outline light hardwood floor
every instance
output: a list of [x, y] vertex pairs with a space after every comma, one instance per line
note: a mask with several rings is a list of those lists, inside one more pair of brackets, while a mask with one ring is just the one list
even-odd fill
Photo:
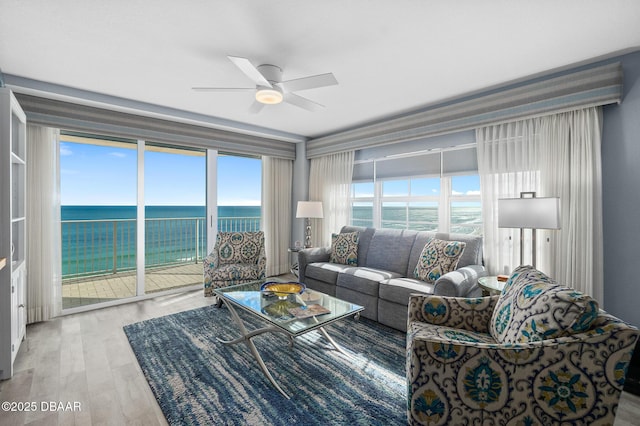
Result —
[[[15, 373], [12, 379], [0, 382], [0, 401], [36, 402], [37, 411], [16, 413], [0, 411], [0, 425], [163, 425], [167, 424], [144, 377], [122, 329], [123, 325], [212, 304], [213, 299], [203, 297], [202, 290], [157, 297], [153, 299], [56, 318], [51, 321], [28, 326], [26, 339], [22, 344], [15, 366]], [[631, 394], [623, 393], [615, 426], [640, 425], [640, 398]], [[43, 402], [48, 409], [52, 402], [79, 403], [80, 411], [56, 411], [41, 410]]]

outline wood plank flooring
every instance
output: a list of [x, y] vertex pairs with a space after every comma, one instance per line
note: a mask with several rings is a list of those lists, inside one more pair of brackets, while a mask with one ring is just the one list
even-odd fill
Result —
[[[133, 297], [136, 293], [136, 273], [131, 271], [99, 276], [68, 280], [64, 280], [62, 284], [62, 291], [63, 309], [75, 308], [81, 306]], [[202, 283], [203, 269], [203, 263], [187, 263], [147, 269], [145, 279], [145, 294], [163, 291]]]
[[[0, 381], [0, 401], [35, 402], [37, 407], [36, 411], [19, 413], [0, 411], [0, 426], [23, 425], [145, 425], [167, 425], [164, 417], [144, 377], [122, 329], [127, 324], [212, 304], [213, 299], [203, 297], [202, 290], [159, 297], [148, 300], [61, 317], [49, 321], [28, 326], [26, 339], [22, 345], [16, 361], [13, 379]], [[640, 424], [640, 397], [627, 393], [623, 393], [615, 426], [628, 426]], [[80, 411], [50, 411], [50, 402], [79, 403]]]

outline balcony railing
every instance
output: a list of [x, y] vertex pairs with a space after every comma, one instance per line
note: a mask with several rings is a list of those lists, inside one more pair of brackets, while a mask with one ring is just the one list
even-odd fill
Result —
[[[109, 220], [70, 220], [61, 222], [62, 250], [62, 278], [67, 279], [106, 274], [114, 274], [118, 272], [136, 270], [136, 219], [111, 219]], [[172, 265], [183, 263], [199, 263], [206, 255], [206, 225], [204, 216], [189, 218], [150, 218], [145, 220], [145, 267], [152, 267]], [[220, 217], [218, 221], [218, 230], [223, 232], [234, 231], [256, 231], [260, 229], [260, 217]]]

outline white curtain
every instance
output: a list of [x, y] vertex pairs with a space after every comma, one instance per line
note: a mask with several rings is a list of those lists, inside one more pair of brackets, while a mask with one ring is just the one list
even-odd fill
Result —
[[342, 226], [350, 224], [351, 212], [351, 185], [354, 161], [354, 150], [311, 159], [309, 182], [309, 201], [319, 201], [323, 202], [324, 219], [311, 219], [312, 229], [312, 245], [322, 247], [331, 245], [331, 234], [339, 231]]
[[27, 323], [45, 321], [61, 313], [61, 258], [60, 215], [58, 137], [58, 131], [53, 129], [27, 125], [27, 182], [26, 195], [27, 213], [26, 217], [27, 229]]
[[274, 276], [288, 272], [290, 268], [289, 249], [291, 229], [291, 209], [293, 162], [289, 160], [270, 157], [262, 157], [262, 208], [263, 228], [265, 235], [265, 249], [267, 261], [266, 272], [267, 276]]
[[[538, 267], [561, 283], [587, 293], [602, 302], [602, 210], [600, 153], [602, 113], [600, 107], [580, 110], [477, 129], [478, 163], [481, 180], [485, 246], [484, 251], [485, 263], [490, 274], [508, 273], [519, 264], [520, 254], [519, 229], [498, 229], [497, 224], [497, 198], [516, 198], [523, 192], [535, 191], [539, 197], [559, 197], [561, 204], [561, 230], [538, 230]], [[525, 244], [524, 253], [531, 253], [531, 247]], [[531, 244], [528, 237], [525, 242]]]

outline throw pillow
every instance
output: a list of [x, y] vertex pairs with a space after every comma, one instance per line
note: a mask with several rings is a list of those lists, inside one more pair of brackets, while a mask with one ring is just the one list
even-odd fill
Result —
[[558, 338], [581, 332], [587, 331], [598, 315], [599, 309], [598, 303], [589, 296], [570, 288], [558, 284], [543, 273], [530, 266], [519, 266], [514, 272], [509, 279], [494, 309], [490, 325], [490, 333], [498, 343], [523, 343]]
[[346, 233], [332, 234], [332, 240], [330, 258], [330, 262], [334, 263], [357, 266], [358, 258], [357, 256], [359, 236], [359, 232]]
[[441, 276], [456, 269], [460, 258], [466, 246], [466, 242], [448, 241], [433, 238], [425, 246], [422, 251], [414, 271], [414, 276], [418, 279], [431, 283], [433, 283]]
[[219, 263], [222, 264], [256, 263], [262, 247], [264, 247], [264, 235], [262, 231], [256, 232], [218, 232], [216, 244], [218, 248]]

